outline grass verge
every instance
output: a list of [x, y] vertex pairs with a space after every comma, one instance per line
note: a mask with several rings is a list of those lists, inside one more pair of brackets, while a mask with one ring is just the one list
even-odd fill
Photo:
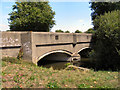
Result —
[[33, 64], [22, 60], [17, 60], [19, 59], [7, 57], [2, 59], [2, 87], [5, 88], [116, 88], [118, 85], [118, 72], [106, 71], [96, 71], [90, 70], [89, 72], [74, 70], [53, 70], [53, 68], [49, 68], [39, 67]]

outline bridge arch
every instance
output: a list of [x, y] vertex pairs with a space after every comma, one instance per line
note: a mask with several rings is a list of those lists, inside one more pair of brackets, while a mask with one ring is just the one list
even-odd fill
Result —
[[64, 50], [53, 50], [55, 51], [51, 51], [44, 54], [38, 58], [37, 66], [38, 64], [38, 66], [43, 63], [44, 63], [49, 60], [50, 61], [71, 61], [71, 59], [72, 53], [68, 51]]
[[83, 48], [78, 51], [78, 55], [79, 54], [81, 58], [87, 58], [88, 57], [88, 53], [92, 50], [91, 47], [85, 47]]

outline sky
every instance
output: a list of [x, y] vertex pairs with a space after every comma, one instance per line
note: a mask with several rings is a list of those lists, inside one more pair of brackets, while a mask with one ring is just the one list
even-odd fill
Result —
[[[79, 2], [76, 0], [73, 2], [72, 0], [70, 1], [61, 1], [57, 0], [59, 1], [54, 2], [56, 1], [50, 1], [49, 5], [51, 6], [53, 11], [55, 11], [56, 14], [54, 19], [55, 19], [56, 26], [55, 24], [54, 27], [50, 30], [53, 32], [55, 32], [55, 30], [59, 30], [60, 29], [64, 31], [68, 30], [68, 31], [72, 32], [70, 33], [77, 31], [75, 30], [79, 30], [83, 32], [87, 31], [88, 29], [93, 27], [91, 17], [91, 12], [92, 12], [90, 8], [90, 5], [88, 0], [84, 2], [83, 1], [79, 1]], [[0, 16], [2, 21], [0, 23], [0, 30], [4, 31], [9, 30], [9, 25], [8, 21], [9, 15], [8, 15], [11, 11], [12, 13], [12, 5], [16, 4], [15, 3], [14, 1], [10, 2], [11, 1], [1, 1], [0, 6], [1, 10], [0, 8]]]

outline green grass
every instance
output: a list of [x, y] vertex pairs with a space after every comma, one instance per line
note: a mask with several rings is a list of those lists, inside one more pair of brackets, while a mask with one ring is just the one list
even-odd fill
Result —
[[2, 84], [3, 88], [116, 88], [118, 85], [118, 72], [106, 71], [96, 71], [90, 70], [89, 72], [74, 70], [53, 70], [53, 68], [49, 68], [39, 67], [29, 62], [21, 60], [14, 58], [7, 57], [2, 59]]

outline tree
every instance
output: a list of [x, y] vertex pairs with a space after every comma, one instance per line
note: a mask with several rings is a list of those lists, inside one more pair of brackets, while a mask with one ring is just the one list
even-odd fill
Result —
[[120, 11], [118, 10], [110, 12], [103, 14], [105, 15], [99, 15], [101, 16], [96, 19], [95, 19], [93, 23], [95, 23], [93, 24], [99, 27], [97, 29], [94, 36], [93, 37], [93, 48], [95, 52], [96, 62], [97, 62], [96, 66], [100, 67], [98, 68], [102, 68], [109, 69], [107, 68], [117, 69], [119, 68], [120, 70], [119, 64], [120, 66], [120, 21], [119, 19]]
[[50, 30], [53, 26], [55, 24], [54, 17], [55, 13], [49, 5], [48, 2], [16, 2], [14, 6], [13, 4], [13, 9], [12, 13], [8, 14], [10, 15], [10, 18], [7, 20], [9, 20], [10, 28], [11, 31], [35, 31], [46, 32], [50, 31]]
[[63, 33], [65, 31], [59, 30], [54, 31], [57, 32], [62, 32]]
[[66, 33], [71, 33], [68, 31], [68, 30], [64, 32]]
[[81, 31], [77, 30], [76, 29], [75, 33], [83, 33]]
[[84, 33], [95, 33], [95, 30], [93, 28], [91, 28], [89, 29]]
[[[92, 11], [93, 11], [91, 15], [92, 16], [92, 20], [94, 20], [97, 16], [104, 15], [105, 11], [107, 14], [110, 10], [110, 12], [116, 10], [120, 10], [120, 1], [118, 2], [90, 2], [91, 6], [90, 6]], [[111, 0], [107, 0], [109, 1]]]

